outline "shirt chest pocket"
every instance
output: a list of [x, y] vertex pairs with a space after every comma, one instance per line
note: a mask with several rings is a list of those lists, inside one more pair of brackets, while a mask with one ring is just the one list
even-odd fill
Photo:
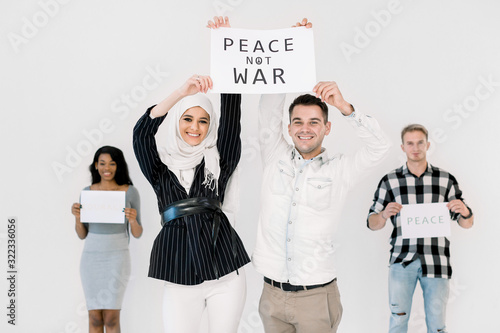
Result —
[[271, 192], [274, 194], [282, 195], [291, 190], [292, 186], [291, 187], [294, 177], [294, 171], [292, 167], [286, 164], [282, 161], [278, 161], [280, 162], [277, 164], [275, 172], [271, 176], [270, 184]]
[[332, 194], [332, 179], [327, 177], [312, 177], [307, 179], [306, 193], [307, 199], [307, 205], [312, 208], [318, 210], [323, 210], [329, 207], [330, 205]]

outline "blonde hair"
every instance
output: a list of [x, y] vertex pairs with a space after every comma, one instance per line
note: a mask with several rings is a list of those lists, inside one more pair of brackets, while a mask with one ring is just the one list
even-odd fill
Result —
[[401, 137], [402, 143], [404, 143], [404, 139], [403, 141], [404, 135], [408, 132], [419, 131], [423, 133], [425, 135], [427, 142], [428, 140], [428, 131], [423, 125], [417, 124], [410, 124], [403, 128], [402, 132], [401, 133]]

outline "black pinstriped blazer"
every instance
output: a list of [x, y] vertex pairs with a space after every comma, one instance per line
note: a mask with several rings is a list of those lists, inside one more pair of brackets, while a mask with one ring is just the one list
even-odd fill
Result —
[[[241, 267], [250, 261], [240, 238], [236, 235], [236, 249], [237, 253], [235, 258], [232, 249], [231, 226], [226, 216], [223, 216], [214, 253], [214, 249], [211, 241], [212, 223], [213, 215], [203, 213], [176, 219], [166, 224], [161, 230], [155, 240], [152, 249], [148, 276], [154, 278], [185, 285], [195, 285], [207, 280], [216, 279], [212, 259], [214, 255], [219, 276], [223, 276]], [[168, 205], [179, 200], [196, 197], [204, 197], [217, 199], [223, 202], [225, 189], [229, 178], [238, 164], [241, 154], [240, 124], [241, 112], [241, 94], [221, 94], [221, 114], [218, 135], [217, 147], [220, 155], [219, 197], [211, 190], [203, 185], [204, 177], [204, 160], [195, 169], [194, 179], [188, 195], [176, 177], [160, 159], [155, 140], [155, 134], [166, 116], [153, 119], [148, 116], [152, 107], [147, 110], [134, 127], [133, 138], [133, 146], [136, 157], [143, 173], [152, 186], [156, 194], [160, 213]]]

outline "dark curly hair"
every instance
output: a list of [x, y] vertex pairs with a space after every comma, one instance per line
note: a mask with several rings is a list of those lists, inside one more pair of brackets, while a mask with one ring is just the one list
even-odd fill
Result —
[[115, 175], [115, 180], [118, 185], [125, 185], [123, 184], [133, 185], [133, 184], [129, 176], [128, 167], [124, 157], [123, 152], [119, 149], [115, 147], [109, 146], [103, 146], [96, 151], [92, 164], [88, 167], [91, 173], [91, 178], [92, 184], [98, 183], [101, 181], [101, 177], [95, 167], [95, 163], [98, 162], [99, 156], [102, 154], [109, 154], [114, 162], [116, 162], [117, 167]]

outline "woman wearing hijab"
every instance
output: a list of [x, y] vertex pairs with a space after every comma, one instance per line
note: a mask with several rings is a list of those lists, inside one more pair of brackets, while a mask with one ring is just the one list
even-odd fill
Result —
[[[241, 151], [240, 129], [241, 94], [221, 94], [220, 125], [209, 99], [204, 95], [212, 86], [211, 77], [194, 75], [159, 104], [148, 109], [135, 125], [133, 143], [136, 156], [143, 173], [152, 186], [157, 196], [158, 206], [162, 221], [162, 227], [153, 245], [148, 276], [165, 281], [163, 308], [164, 327], [166, 332], [198, 332], [202, 313], [207, 309], [210, 333], [236, 333], [246, 297], [246, 284], [243, 266], [250, 261], [242, 243], [222, 209], [230, 178], [239, 162]], [[168, 133], [164, 156], [160, 157], [155, 139], [159, 126], [165, 121], [163, 127]], [[219, 26], [229, 26], [227, 19]]]

